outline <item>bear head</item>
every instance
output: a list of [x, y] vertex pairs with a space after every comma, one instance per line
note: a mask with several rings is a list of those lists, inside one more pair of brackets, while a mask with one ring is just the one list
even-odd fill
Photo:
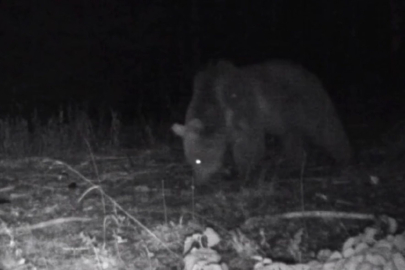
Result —
[[178, 124], [174, 124], [172, 127], [172, 131], [183, 139], [183, 143], [186, 159], [193, 169], [196, 185], [205, 183], [212, 178], [214, 174], [218, 173], [222, 167], [224, 155], [226, 150], [226, 138], [225, 134], [217, 133], [207, 133], [206, 128], [200, 119], [192, 119], [184, 125]]

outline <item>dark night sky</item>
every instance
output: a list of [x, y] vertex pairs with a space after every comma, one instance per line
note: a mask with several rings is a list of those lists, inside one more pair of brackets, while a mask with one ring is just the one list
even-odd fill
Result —
[[[182, 121], [192, 91], [190, 83], [196, 70], [205, 64], [220, 59], [229, 59], [238, 64], [258, 63], [275, 58], [285, 58], [301, 63], [320, 77], [330, 93], [343, 119], [349, 126], [376, 125], [397, 122], [403, 100], [400, 93], [403, 89], [400, 74], [404, 65], [404, 46], [394, 53], [391, 46], [394, 37], [399, 37], [393, 28], [392, 19], [397, 18], [397, 33], [404, 29], [402, 1], [394, 0], [395, 12], [390, 8], [390, 1], [341, 0], [321, 1], [268, 0], [264, 1], [197, 0], [159, 1], [59, 1], [49, 0], [33, 1], [23, 0], [19, 1], [7, 0], [0, 3], [1, 92], [0, 111], [2, 115], [18, 114], [29, 115], [35, 107], [46, 116], [62, 104], [85, 103], [92, 107], [118, 110], [124, 118], [136, 118], [139, 114], [156, 121]], [[367, 119], [374, 123], [362, 123]]]

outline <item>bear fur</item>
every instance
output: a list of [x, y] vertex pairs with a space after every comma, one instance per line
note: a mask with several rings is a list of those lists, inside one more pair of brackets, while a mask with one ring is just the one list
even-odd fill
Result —
[[330, 99], [317, 77], [300, 66], [284, 61], [276, 61], [243, 67], [236, 67], [231, 62], [221, 61], [214, 66], [210, 66], [197, 74], [194, 80], [193, 96], [187, 110], [185, 124], [173, 124], [172, 131], [183, 139], [184, 152], [187, 160], [193, 168], [196, 184], [201, 184], [206, 182], [223, 169], [226, 152], [230, 152], [233, 163], [241, 178], [245, 180], [252, 176], [252, 172], [258, 168], [266, 155], [272, 149], [266, 149], [266, 136], [270, 135], [280, 140], [284, 157], [298, 168], [303, 158], [303, 145], [307, 142], [320, 148], [340, 165], [349, 162], [351, 151], [347, 137]]

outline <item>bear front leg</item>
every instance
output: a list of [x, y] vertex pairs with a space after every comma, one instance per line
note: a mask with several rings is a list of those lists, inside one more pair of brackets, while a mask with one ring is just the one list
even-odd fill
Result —
[[239, 178], [243, 181], [244, 184], [255, 182], [258, 179], [252, 179], [253, 175], [259, 168], [260, 161], [263, 159], [265, 152], [265, 137], [263, 131], [252, 131], [248, 132], [244, 131], [242, 135], [241, 131], [236, 137], [233, 143], [232, 150], [233, 158], [239, 174]]
[[301, 169], [302, 165], [305, 165], [307, 152], [306, 154], [305, 149], [303, 143], [302, 138], [298, 132], [290, 131], [283, 135], [281, 139], [283, 146], [283, 156], [284, 160], [281, 165], [282, 169], [285, 173], [294, 171], [298, 169]]

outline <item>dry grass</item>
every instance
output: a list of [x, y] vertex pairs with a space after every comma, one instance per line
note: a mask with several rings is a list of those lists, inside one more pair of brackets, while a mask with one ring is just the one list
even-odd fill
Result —
[[69, 107], [67, 110], [60, 109], [56, 115], [51, 115], [45, 119], [40, 119], [35, 111], [29, 119], [16, 116], [7, 116], [0, 119], [0, 153], [2, 157], [52, 156], [57, 157], [86, 152], [89, 152], [89, 145], [92, 151], [106, 151], [121, 148], [122, 124], [116, 112], [110, 111], [109, 123], [102, 119], [91, 119], [89, 115], [86, 111]]
[[[146, 147], [131, 150], [123, 149], [124, 128], [117, 114], [111, 111], [109, 121], [96, 121], [83, 111], [61, 112], [43, 123], [35, 115], [30, 119], [6, 117], [0, 120], [0, 197], [11, 202], [0, 206], [0, 269], [181, 269], [183, 242], [187, 235], [203, 230], [207, 224], [215, 228], [223, 240], [218, 250], [225, 260], [231, 264], [233, 269], [252, 269], [242, 267], [232, 260], [239, 256], [231, 246], [235, 240], [231, 230], [238, 228], [255, 244], [262, 255], [290, 262], [297, 259], [307, 261], [313, 258], [314, 252], [325, 247], [336, 248], [354, 231], [363, 229], [365, 225], [357, 220], [342, 220], [335, 214], [332, 219], [323, 215], [307, 217], [303, 214], [292, 217], [282, 214], [298, 211], [304, 208], [308, 211], [326, 210], [330, 212], [345, 211], [364, 213], [389, 211], [399, 217], [404, 216], [402, 205], [404, 201], [402, 191], [403, 182], [392, 182], [377, 189], [369, 186], [361, 187], [361, 195], [351, 186], [348, 190], [351, 174], [338, 181], [329, 180], [329, 185], [321, 179], [276, 179], [257, 188], [228, 191], [213, 186], [214, 193], [204, 194], [197, 188], [194, 193], [185, 187], [190, 180], [190, 169], [183, 163], [181, 154], [175, 155], [172, 146], [159, 144], [150, 129], [145, 129], [144, 135], [134, 134]], [[300, 239], [298, 246], [291, 253], [291, 244], [298, 234]], [[245, 243], [244, 237], [240, 242]]]

